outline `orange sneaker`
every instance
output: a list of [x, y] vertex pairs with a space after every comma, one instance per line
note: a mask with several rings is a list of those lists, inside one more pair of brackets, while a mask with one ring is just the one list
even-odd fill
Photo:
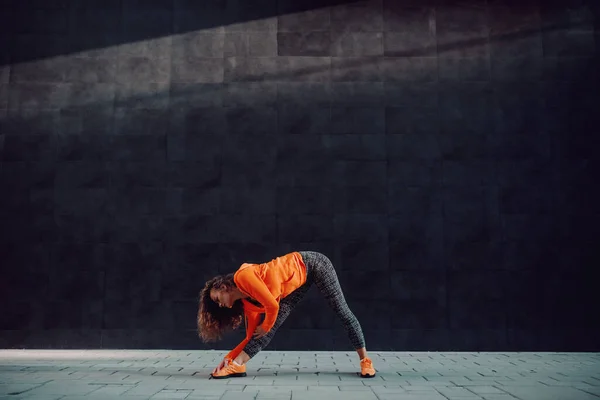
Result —
[[366, 378], [371, 378], [375, 376], [375, 369], [373, 368], [372, 361], [370, 358], [366, 357], [360, 361], [361, 369], [361, 377]]
[[217, 379], [226, 379], [232, 377], [246, 377], [246, 369], [245, 365], [240, 365], [233, 363], [235, 362], [230, 362], [228, 365], [217, 372], [211, 375], [212, 378]]

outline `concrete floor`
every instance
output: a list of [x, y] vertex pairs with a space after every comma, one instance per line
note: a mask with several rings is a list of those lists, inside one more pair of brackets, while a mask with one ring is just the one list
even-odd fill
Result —
[[223, 380], [209, 380], [207, 376], [225, 353], [220, 351], [132, 351], [106, 350], [65, 351], [31, 350], [0, 350], [0, 399], [72, 400], [125, 399], [221, 399], [293, 399], [420, 400], [453, 400], [466, 399], [507, 400], [511, 399], [532, 400], [554, 399], [561, 400], [600, 399], [600, 353], [452, 353], [380, 352], [371, 354], [379, 375], [372, 379], [363, 379], [355, 375], [360, 366], [354, 352], [261, 352], [248, 366], [248, 377]]

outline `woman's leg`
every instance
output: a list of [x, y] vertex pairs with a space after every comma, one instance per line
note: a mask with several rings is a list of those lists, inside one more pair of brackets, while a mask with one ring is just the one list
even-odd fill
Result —
[[307, 282], [294, 291], [280, 302], [279, 310], [277, 318], [271, 330], [264, 336], [258, 339], [252, 338], [247, 344], [243, 350], [234, 361], [241, 365], [248, 361], [269, 344], [278, 329], [296, 306], [303, 298], [311, 286], [311, 282], [307, 278]]
[[360, 323], [351, 311], [346, 302], [333, 265], [327, 256], [317, 252], [306, 251], [300, 253], [305, 263], [309, 265], [313, 277], [313, 281], [323, 295], [342, 323], [354, 348], [357, 352], [361, 360], [367, 357], [365, 342]]

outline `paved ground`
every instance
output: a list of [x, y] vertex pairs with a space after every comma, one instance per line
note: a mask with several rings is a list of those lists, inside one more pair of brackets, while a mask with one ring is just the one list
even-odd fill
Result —
[[315, 400], [319, 399], [380, 400], [396, 399], [415, 400], [507, 400], [511, 399], [532, 400], [554, 399], [561, 400], [600, 399], [600, 353], [415, 353], [385, 352], [371, 354], [379, 375], [372, 379], [362, 379], [356, 375], [359, 365], [355, 353], [331, 352], [261, 352], [248, 366], [248, 377], [225, 380], [209, 380], [207, 376], [225, 353], [214, 351], [68, 351], [0, 350], [0, 399], [54, 400], [145, 399], [218, 399], [223, 400], [270, 399]]

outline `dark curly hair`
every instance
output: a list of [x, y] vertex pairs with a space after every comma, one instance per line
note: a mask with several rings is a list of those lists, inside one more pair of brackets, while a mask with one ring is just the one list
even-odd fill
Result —
[[199, 296], [199, 305], [197, 317], [198, 336], [205, 342], [214, 342], [221, 339], [225, 333], [236, 329], [241, 325], [244, 315], [242, 300], [236, 300], [231, 308], [223, 308], [211, 299], [210, 294], [212, 288], [219, 288], [222, 284], [228, 289], [235, 286], [233, 279], [233, 274], [217, 276], [207, 281]]

